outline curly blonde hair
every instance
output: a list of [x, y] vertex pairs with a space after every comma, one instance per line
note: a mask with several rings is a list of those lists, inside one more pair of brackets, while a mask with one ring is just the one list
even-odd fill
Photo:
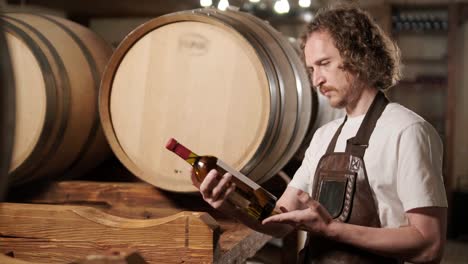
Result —
[[306, 31], [301, 38], [301, 47], [303, 52], [307, 40], [313, 32], [322, 31], [328, 32], [331, 36], [344, 61], [343, 68], [351, 72], [355, 73], [358, 79], [378, 89], [385, 90], [391, 87], [399, 81], [401, 76], [400, 71], [400, 52], [396, 45], [373, 20], [368, 13], [353, 6], [345, 6], [341, 5], [327, 8], [318, 11], [313, 21], [307, 27]]

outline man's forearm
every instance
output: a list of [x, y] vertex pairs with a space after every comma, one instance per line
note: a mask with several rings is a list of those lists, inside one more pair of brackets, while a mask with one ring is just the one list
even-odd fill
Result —
[[423, 236], [416, 227], [408, 226], [397, 228], [373, 228], [354, 225], [337, 222], [333, 222], [330, 226], [330, 230], [327, 235], [334, 240], [352, 245], [375, 253], [381, 255], [397, 258], [416, 263], [439, 263], [442, 256], [443, 246], [443, 242], [438, 242]]

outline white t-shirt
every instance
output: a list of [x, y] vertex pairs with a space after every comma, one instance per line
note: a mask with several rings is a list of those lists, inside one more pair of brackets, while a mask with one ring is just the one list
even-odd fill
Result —
[[[398, 227], [409, 223], [404, 213], [411, 209], [432, 206], [448, 207], [442, 175], [443, 146], [439, 136], [433, 127], [422, 118], [410, 110], [396, 103], [390, 103], [386, 107], [378, 121], [369, 141], [369, 145], [364, 156], [364, 161], [370, 185], [377, 203], [380, 220], [383, 227]], [[295, 174], [289, 185], [307, 192], [311, 193], [313, 180], [316, 168], [320, 159], [324, 154], [334, 134], [343, 121], [343, 117], [325, 125], [316, 131], [306, 152], [302, 165]], [[365, 116], [348, 118], [337, 141], [334, 152], [344, 152], [346, 147], [346, 140], [355, 136]]]

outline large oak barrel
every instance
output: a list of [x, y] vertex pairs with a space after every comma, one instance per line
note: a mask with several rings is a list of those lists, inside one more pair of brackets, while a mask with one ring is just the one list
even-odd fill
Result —
[[0, 63], [1, 67], [0, 74], [0, 201], [2, 201], [7, 187], [8, 177], [8, 173], [10, 165], [13, 147], [15, 116], [15, 97], [14, 80], [11, 66], [11, 62], [5, 35], [3, 32], [4, 24], [0, 19]]
[[37, 14], [13, 13], [1, 15], [12, 64], [15, 81], [16, 98], [15, 131], [12, 160], [9, 172], [9, 182], [17, 184], [59, 175], [78, 175], [95, 166], [110, 154], [110, 150], [105, 140], [100, 124], [97, 100], [102, 72], [112, 53], [112, 48], [98, 36], [86, 28], [68, 20], [57, 17]]
[[197, 153], [215, 155], [260, 184], [278, 172], [294, 154], [301, 144], [311, 122], [313, 97], [301, 59], [286, 38], [262, 20], [243, 12], [200, 9], [175, 13], [156, 18], [138, 27], [123, 40], [114, 53], [105, 71], [101, 85], [100, 104], [100, 113], [105, 134], [115, 154], [124, 165], [139, 178], [163, 189], [179, 192], [195, 192], [190, 180], [189, 165], [164, 148], [168, 138], [173, 137]]

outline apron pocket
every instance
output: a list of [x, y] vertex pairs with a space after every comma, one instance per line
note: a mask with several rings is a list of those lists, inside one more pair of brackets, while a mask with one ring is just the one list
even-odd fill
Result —
[[319, 190], [316, 199], [329, 212], [333, 219], [337, 219], [345, 223], [348, 219], [350, 210], [354, 194], [356, 174], [357, 173], [349, 172], [326, 171], [328, 172], [321, 172], [320, 175]]

